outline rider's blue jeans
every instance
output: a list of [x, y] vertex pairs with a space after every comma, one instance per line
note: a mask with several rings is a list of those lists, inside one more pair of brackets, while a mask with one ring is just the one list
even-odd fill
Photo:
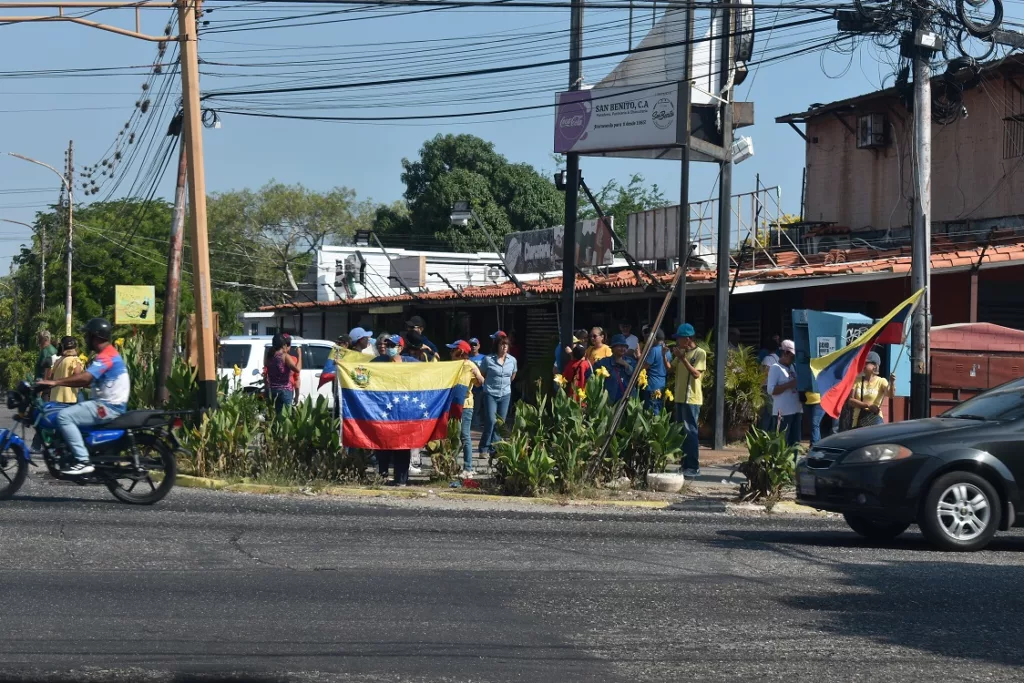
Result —
[[109, 422], [123, 414], [125, 406], [112, 406], [104, 402], [94, 400], [74, 404], [60, 411], [56, 421], [63, 440], [79, 462], [87, 463], [89, 459], [88, 453], [80, 427], [99, 425]]

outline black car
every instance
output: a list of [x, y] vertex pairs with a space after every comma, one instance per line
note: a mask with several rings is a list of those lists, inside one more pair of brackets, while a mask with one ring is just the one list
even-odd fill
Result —
[[856, 429], [821, 439], [797, 466], [797, 503], [843, 514], [850, 528], [867, 539], [891, 540], [916, 523], [928, 541], [944, 550], [975, 551], [985, 546], [997, 531], [1024, 524], [1024, 515], [1016, 514], [1021, 506], [1020, 482], [1024, 482], [1024, 379], [1018, 379], [982, 393], [935, 418], [913, 420]]

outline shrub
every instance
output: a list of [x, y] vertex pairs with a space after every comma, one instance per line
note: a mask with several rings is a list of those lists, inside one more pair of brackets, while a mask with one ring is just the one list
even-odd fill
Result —
[[38, 355], [38, 351], [23, 351], [16, 347], [5, 347], [0, 350], [0, 388], [13, 389], [21, 381], [25, 380], [32, 381], [36, 362]]
[[749, 454], [747, 460], [737, 465], [734, 470], [746, 476], [746, 482], [741, 487], [740, 498], [747, 501], [764, 500], [771, 504], [778, 501], [786, 487], [791, 486], [793, 482], [795, 466], [795, 457], [799, 451], [799, 447], [787, 445], [784, 433], [776, 431], [764, 431], [752, 426], [746, 437], [746, 441]]
[[461, 435], [461, 421], [453, 419], [449, 419], [447, 427], [447, 432], [445, 438], [429, 442], [425, 450], [430, 457], [435, 478], [446, 480], [454, 479], [461, 471], [463, 458], [463, 447]]
[[555, 462], [543, 444], [533, 442], [526, 433], [513, 432], [507, 440], [498, 442], [495, 446], [497, 454], [496, 462], [498, 477], [504, 492], [514, 495], [537, 495], [549, 489], [555, 482]]
[[[741, 346], [729, 350], [726, 369], [725, 400], [725, 413], [726, 425], [743, 425], [756, 423], [757, 418], [768, 399], [762, 388], [763, 374], [762, 368], [752, 347]], [[713, 423], [713, 396], [715, 380], [715, 358], [712, 332], [705, 339], [697, 343], [707, 353], [706, 370], [702, 373], [701, 380], [705, 400], [700, 412], [699, 421], [701, 425]]]
[[670, 462], [681, 454], [685, 435], [682, 425], [673, 421], [666, 410], [656, 416], [648, 410], [639, 399], [631, 399], [609, 447], [609, 455], [606, 459], [606, 478], [610, 480], [624, 474], [636, 485], [646, 487], [648, 474], [652, 472], [662, 472], [666, 470]]

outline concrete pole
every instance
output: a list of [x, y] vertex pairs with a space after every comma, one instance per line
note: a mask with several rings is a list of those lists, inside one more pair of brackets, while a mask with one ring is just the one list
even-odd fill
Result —
[[720, 74], [721, 90], [720, 95], [725, 101], [721, 107], [723, 146], [727, 159], [720, 163], [721, 174], [719, 186], [716, 304], [717, 313], [714, 336], [715, 346], [714, 402], [714, 449], [719, 450], [725, 447], [725, 382], [728, 354], [728, 337], [729, 313], [732, 165], [731, 158], [732, 134], [732, 96], [731, 92], [732, 48], [732, 11], [727, 7], [721, 10], [723, 14], [721, 34]]
[[914, 194], [912, 240], [912, 287], [914, 291], [925, 290], [920, 303], [915, 310], [912, 320], [911, 377], [911, 418], [926, 418], [930, 412], [930, 355], [929, 332], [930, 321], [931, 185], [931, 68], [929, 60], [921, 54], [920, 48], [913, 61], [914, 115], [914, 138], [915, 152], [913, 162]]
[[[686, 22], [683, 76], [680, 86], [683, 104], [677, 120], [679, 138], [685, 143], [681, 150], [680, 202], [678, 216], [677, 259], [680, 265], [686, 263], [690, 250], [689, 215], [690, 149], [689, 144], [690, 126], [692, 58], [693, 54], [694, 10], [692, 6], [686, 9]], [[686, 322], [686, 275], [685, 270], [679, 281], [677, 296], [677, 325]]]
[[74, 184], [73, 141], [69, 141], [67, 168], [65, 180], [68, 200], [66, 267], [67, 275], [66, 298], [66, 317], [65, 334], [69, 337], [72, 333], [72, 275], [73, 253], [73, 188]]
[[[579, 154], [570, 152], [566, 156], [565, 213], [564, 222], [562, 290], [560, 316], [560, 341], [563, 347], [571, 346], [573, 336], [575, 297], [576, 265], [576, 224], [578, 219], [579, 169]], [[580, 90], [582, 77], [581, 62], [583, 43], [583, 26], [584, 0], [572, 0], [571, 7], [569, 85], [569, 90]]]

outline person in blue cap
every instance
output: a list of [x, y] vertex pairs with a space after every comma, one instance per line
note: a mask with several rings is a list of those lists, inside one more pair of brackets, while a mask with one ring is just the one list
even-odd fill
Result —
[[698, 347], [694, 339], [695, 331], [691, 324], [684, 323], [678, 326], [675, 336], [677, 343], [673, 350], [675, 358], [672, 364], [675, 372], [674, 403], [676, 420], [684, 424], [686, 436], [683, 444], [684, 458], [682, 465], [683, 475], [692, 477], [700, 474], [699, 462], [698, 421], [700, 410], [703, 403], [702, 382], [702, 375], [706, 368], [706, 352]]
[[485, 357], [484, 355], [480, 353], [480, 342], [478, 338], [473, 337], [468, 340], [470, 348], [470, 353], [467, 359], [473, 362], [479, 367]]
[[647, 387], [641, 392], [646, 406], [655, 415], [661, 414], [662, 404], [661, 396], [667, 384], [667, 375], [671, 365], [671, 353], [665, 344], [665, 332], [660, 328], [651, 333], [647, 333], [654, 337], [654, 342], [644, 361], [644, 366], [647, 371]]
[[[612, 355], [597, 362], [594, 370], [599, 373], [602, 368], [607, 371], [608, 375], [604, 380], [604, 386], [609, 395], [609, 401], [615, 403], [622, 399], [636, 366], [636, 359], [629, 354], [630, 348], [626, 336], [622, 334], [617, 334], [612, 337], [610, 344]], [[631, 396], [635, 396], [637, 390], [634, 385]]]

